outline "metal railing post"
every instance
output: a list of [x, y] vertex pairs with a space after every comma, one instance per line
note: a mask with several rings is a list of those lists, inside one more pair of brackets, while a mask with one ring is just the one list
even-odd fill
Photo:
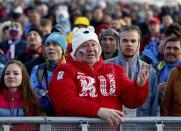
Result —
[[80, 127], [81, 127], [81, 131], [88, 131], [88, 125], [89, 127], [88, 122], [84, 123], [85, 122], [81, 122]]
[[47, 123], [48, 119], [47, 121], [47, 117], [44, 117], [44, 123], [40, 124], [40, 131], [51, 131], [52, 125], [49, 123]]
[[157, 131], [163, 131], [163, 122], [158, 122], [156, 123]]
[[46, 131], [46, 125], [44, 124], [40, 124], [40, 131]]
[[119, 127], [120, 131], [123, 131], [123, 123], [122, 123], [119, 125], [120, 129]]
[[46, 131], [51, 131], [51, 124], [46, 124]]
[[3, 125], [3, 131], [10, 131], [10, 125], [4, 124]]

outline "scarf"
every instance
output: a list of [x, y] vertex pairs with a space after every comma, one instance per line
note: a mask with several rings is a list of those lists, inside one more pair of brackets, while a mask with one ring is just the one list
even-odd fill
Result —
[[167, 82], [170, 70], [180, 64], [181, 64], [181, 61], [178, 61], [172, 64], [165, 64], [163, 70], [160, 75], [159, 83]]
[[26, 51], [29, 55], [33, 56], [34, 55], [41, 55], [42, 49], [42, 47], [40, 46], [35, 49], [30, 46], [27, 46]]
[[9, 59], [11, 60], [15, 58], [15, 47], [19, 42], [20, 44], [20, 39], [15, 39], [17, 40], [12, 41], [14, 40], [9, 40], [8, 43], [9, 47], [6, 54]]

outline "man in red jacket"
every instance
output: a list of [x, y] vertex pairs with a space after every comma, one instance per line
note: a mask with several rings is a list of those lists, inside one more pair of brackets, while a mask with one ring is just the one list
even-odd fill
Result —
[[141, 70], [136, 81], [130, 80], [124, 72], [123, 67], [118, 65], [110, 64], [105, 64], [100, 56], [101, 56], [101, 48], [97, 36], [94, 32], [94, 28], [90, 25], [89, 27], [80, 29], [76, 28], [73, 29], [73, 36], [71, 58], [68, 64], [58, 66], [55, 70], [49, 89], [49, 95], [52, 101], [56, 111], [56, 114], [60, 116], [82, 116], [95, 117], [97, 116], [108, 121], [112, 125], [118, 124], [123, 120], [124, 114], [122, 111], [122, 105], [126, 106], [130, 108], [135, 108], [143, 104], [147, 98], [148, 92], [148, 86], [149, 82], [147, 80], [149, 75], [148, 68], [144, 67], [143, 66]]

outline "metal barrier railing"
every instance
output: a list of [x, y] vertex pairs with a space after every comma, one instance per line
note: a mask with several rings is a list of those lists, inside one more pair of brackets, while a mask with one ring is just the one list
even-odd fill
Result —
[[97, 118], [74, 117], [0, 117], [0, 131], [181, 131], [181, 117], [135, 117], [133, 118], [129, 117], [125, 117], [124, 121], [118, 126], [117, 127], [113, 127], [111, 126], [106, 122]]

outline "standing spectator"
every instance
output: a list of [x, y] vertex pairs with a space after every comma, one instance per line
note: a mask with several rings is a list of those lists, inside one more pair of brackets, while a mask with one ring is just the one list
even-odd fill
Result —
[[144, 20], [139, 26], [143, 35], [143, 37], [148, 34], [149, 30], [149, 26], [148, 28], [149, 23], [154, 16], [154, 15], [153, 11], [149, 9], [150, 10], [146, 10], [145, 13]]
[[131, 15], [126, 14], [128, 15], [124, 15], [123, 18], [123, 19], [126, 24], [126, 25], [131, 26], [132, 24], [132, 20], [130, 16]]
[[159, 94], [158, 98], [159, 100], [159, 106], [161, 103], [163, 98], [163, 94], [164, 95], [167, 84], [168, 76], [170, 72], [170, 70], [180, 64], [181, 64], [181, 41], [179, 37], [171, 37], [167, 39], [164, 44], [164, 60], [160, 62], [157, 66], [157, 73], [159, 80], [158, 79], [159, 86], [158, 84]]
[[[24, 63], [27, 70], [29, 74], [30, 74], [30, 73], [32, 69], [33, 65], [30, 67], [29, 64], [29, 63], [39, 57], [41, 57], [42, 51], [42, 32], [37, 28], [31, 28], [28, 33], [27, 40], [27, 42], [29, 42], [28, 46], [27, 46], [25, 51], [22, 55], [18, 57], [18, 61], [19, 60]], [[41, 64], [40, 62], [39, 64]], [[29, 66], [30, 68], [28, 68]]]
[[52, 29], [52, 22], [48, 19], [43, 19], [42, 21], [41, 19], [41, 23], [40, 27], [41, 25], [41, 30], [43, 34], [43, 35], [50, 34]]
[[45, 63], [35, 66], [32, 71], [31, 76], [31, 81], [34, 89], [38, 96], [39, 101], [40, 101], [43, 112], [47, 115], [50, 116], [54, 115], [54, 111], [49, 97], [47, 93], [48, 93], [48, 91], [49, 83], [52, 77], [54, 69], [55, 69], [57, 65], [61, 64], [65, 64], [65, 57], [64, 57], [66, 50], [67, 46], [67, 42], [64, 36], [58, 33], [56, 33], [54, 32], [48, 36], [45, 42], [44, 49], [45, 54], [47, 58]]
[[29, 19], [29, 22], [25, 24], [24, 28], [24, 32], [23, 30], [25, 36], [27, 36], [29, 31], [29, 29], [37, 27], [40, 27], [41, 19], [41, 15], [39, 11], [38, 13], [38, 10], [33, 6], [29, 6], [31, 7], [28, 7], [27, 11], [27, 15]]
[[93, 18], [91, 22], [91, 25], [94, 26], [95, 30], [99, 25], [104, 24], [102, 20], [103, 20], [104, 13], [102, 8], [100, 7], [95, 7], [93, 11]]
[[40, 110], [38, 100], [35, 94], [32, 89], [29, 79], [28, 74], [25, 68], [21, 62], [13, 60], [6, 65], [2, 73], [2, 76], [0, 82], [0, 116], [9, 117], [25, 116], [29, 116], [40, 115]]
[[130, 108], [135, 108], [141, 105], [145, 102], [148, 92], [148, 80], [147, 82], [148, 74], [148, 70], [142, 69], [138, 76], [137, 80], [129, 80], [125, 74], [122, 67], [112, 64], [105, 64], [101, 58], [101, 49], [97, 35], [96, 35], [92, 26], [88, 26], [90, 27], [80, 29], [76, 28], [73, 29], [73, 37], [71, 57], [72, 58], [69, 64], [63, 65], [59, 65], [56, 69], [53, 76], [49, 89], [49, 94], [55, 108], [57, 115], [74, 116], [86, 116], [95, 117], [97, 116], [108, 121], [112, 125], [118, 125], [122, 119], [124, 115], [122, 111], [122, 104]]
[[180, 84], [181, 80], [181, 65], [179, 65], [171, 71], [169, 77], [166, 88], [165, 94], [163, 98], [163, 101], [160, 108], [161, 116], [181, 116], [181, 108], [180, 104], [181, 100], [180, 89], [181, 91], [180, 86], [181, 88]]
[[61, 25], [66, 36], [68, 35], [71, 30], [71, 24], [69, 19], [61, 16], [62, 17], [57, 18], [56, 20], [56, 24], [57, 24]]
[[122, 25], [121, 24], [120, 19], [113, 18], [110, 25], [112, 29], [116, 30], [118, 33]]
[[99, 25], [96, 29], [96, 31], [95, 31], [99, 39], [101, 32], [102, 34], [102, 30], [103, 31], [106, 29], [112, 28], [107, 24], [103, 24]]
[[10, 60], [12, 59], [16, 59], [26, 51], [27, 42], [22, 40], [21, 35], [22, 37], [22, 27], [20, 23], [16, 22], [14, 22], [12, 21], [10, 25], [9, 30], [10, 38], [7, 40], [3, 41], [0, 43], [0, 47], [6, 55]]
[[150, 20], [148, 27], [149, 27], [149, 31], [147, 35], [144, 36], [141, 42], [140, 49], [141, 54], [143, 50], [144, 50], [145, 46], [149, 44], [150, 42], [155, 41], [160, 41], [161, 36], [160, 29], [160, 20], [158, 18], [154, 17]]
[[164, 46], [163, 48], [164, 42], [162, 42], [170, 37], [177, 36], [175, 37], [180, 37], [181, 35], [181, 26], [175, 23], [176, 24], [172, 24], [166, 28], [163, 35], [163, 39], [158, 41], [159, 40], [155, 40], [151, 42], [146, 46], [145, 45], [144, 51], [143, 51], [141, 56], [140, 57], [142, 60], [149, 64], [152, 64], [154, 68], [157, 64], [158, 66], [158, 63], [164, 59], [163, 52], [163, 50]]
[[1, 22], [0, 29], [0, 42], [4, 41], [9, 39], [9, 26], [11, 22], [10, 21], [6, 21], [2, 23]]
[[166, 29], [168, 27], [172, 24], [173, 24], [173, 19], [171, 15], [167, 14], [166, 14], [162, 16], [162, 22], [161, 29], [161, 33], [163, 33]]
[[[118, 46], [118, 56], [112, 59], [106, 61], [112, 63], [121, 65], [125, 68], [126, 72], [126, 73], [130, 79], [134, 80], [138, 77], [138, 73], [143, 65], [147, 65], [149, 68], [149, 65], [144, 62], [139, 58], [140, 38], [140, 30], [135, 26], [125, 26], [127, 27], [122, 27], [120, 31], [120, 40]], [[150, 83], [149, 84], [149, 95], [148, 93], [147, 101], [141, 106], [136, 109], [131, 109], [124, 107], [125, 114], [128, 116], [136, 117], [137, 116], [156, 116], [157, 114], [158, 99], [157, 86], [157, 79], [155, 70], [152, 68], [151, 67], [149, 74], [150, 74], [149, 79]]]
[[48, 35], [44, 35], [42, 38], [42, 51], [40, 56], [32, 60], [33, 61], [26, 62], [25, 66], [28, 70], [29, 75], [31, 75], [32, 70], [35, 65], [39, 65], [45, 62], [46, 61], [46, 57], [43, 47], [44, 49], [44, 46], [46, 39], [49, 35], [48, 33]]
[[105, 29], [100, 35], [99, 40], [100, 38], [100, 43], [102, 50], [102, 56], [103, 60], [110, 59], [117, 56], [118, 54], [117, 47], [119, 39], [118, 32], [112, 29]]
[[176, 23], [175, 23], [173, 24], [172, 24], [166, 28], [165, 33], [164, 31], [164, 36], [166, 39], [172, 36], [179, 37], [181, 37], [181, 25], [180, 25]]

